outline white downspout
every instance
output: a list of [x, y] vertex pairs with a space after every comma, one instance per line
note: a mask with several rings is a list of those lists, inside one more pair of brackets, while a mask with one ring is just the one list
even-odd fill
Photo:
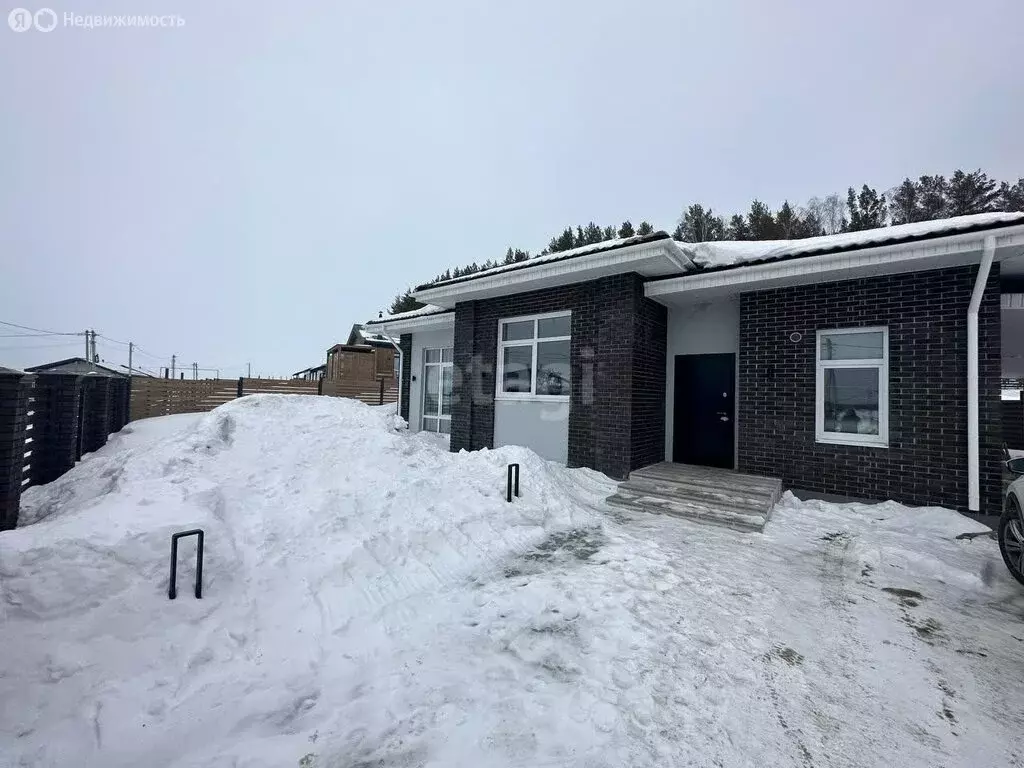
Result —
[[979, 360], [978, 337], [978, 314], [995, 252], [995, 236], [987, 236], [984, 241], [984, 248], [968, 311], [967, 321], [968, 375], [968, 503], [969, 511], [980, 512], [980, 457], [979, 416]]
[[397, 413], [400, 417], [402, 402], [402, 376], [404, 372], [404, 366], [403, 353], [400, 346], [396, 344], [390, 331], [386, 325], [383, 325], [384, 336], [387, 338], [398, 354], [399, 370], [399, 374], [397, 378], [398, 386]]

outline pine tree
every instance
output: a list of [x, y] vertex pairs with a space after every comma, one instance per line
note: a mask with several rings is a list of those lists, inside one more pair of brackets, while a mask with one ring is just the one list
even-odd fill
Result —
[[603, 233], [602, 241], [605, 241], [615, 239], [618, 237], [616, 228], [612, 224], [604, 228]]
[[885, 226], [886, 208], [886, 198], [884, 193], [880, 198], [876, 191], [864, 184], [859, 195], [855, 194], [853, 187], [848, 188], [847, 203], [850, 214], [849, 223], [847, 231], [861, 231]]
[[605, 239], [602, 228], [601, 228], [592, 221], [584, 228], [583, 244], [589, 245], [599, 243]]
[[572, 228], [568, 226], [561, 234], [551, 239], [548, 246], [549, 253], [559, 252], [569, 250], [576, 246], [575, 239]]
[[908, 177], [894, 190], [889, 207], [892, 224], [896, 225], [922, 221], [924, 216], [920, 202], [920, 188]]
[[820, 236], [824, 234], [823, 224], [818, 211], [812, 210], [804, 210], [799, 220], [799, 225], [795, 237], [799, 239]]
[[618, 238], [627, 238], [635, 236], [635, 231], [630, 221], [626, 220], [621, 226], [618, 231]]
[[579, 247], [585, 245], [586, 241], [584, 231], [582, 227], [578, 225], [576, 230], [575, 243], [575, 247]]
[[795, 239], [806, 236], [803, 233], [803, 224], [798, 213], [793, 208], [788, 201], [785, 201], [775, 217], [775, 229], [779, 237], [783, 239]]
[[732, 216], [726, 229], [726, 239], [736, 241], [746, 241], [752, 239], [750, 228], [745, 217], [739, 213]]
[[928, 221], [947, 217], [949, 208], [948, 191], [948, 184], [943, 175], [930, 176], [922, 175], [917, 182], [918, 198], [922, 221]]
[[999, 193], [996, 187], [996, 181], [990, 178], [978, 168], [975, 172], [968, 173], [958, 170], [954, 173], [949, 182], [949, 214], [953, 216], [968, 215], [995, 211]]
[[514, 254], [512, 247], [508, 247], [503, 263], [508, 264], [514, 263], [515, 259]]
[[750, 240], [767, 240], [778, 239], [778, 233], [775, 219], [771, 211], [764, 203], [755, 199], [752, 203], [747, 217], [750, 230]]
[[724, 239], [725, 233], [724, 223], [720, 217], [714, 215], [711, 209], [705, 210], [701, 204], [692, 204], [683, 213], [673, 234], [674, 239], [687, 242], [703, 242], [720, 240]]
[[1013, 211], [1024, 212], [1024, 178], [1020, 178], [1016, 184], [1011, 185], [1006, 182], [1002, 182], [999, 192], [999, 209], [1005, 211]]
[[637, 229], [637, 234], [643, 236], [649, 235], [654, 233], [654, 228], [650, 223], [646, 221], [642, 221]]
[[396, 295], [389, 308], [388, 314], [393, 315], [418, 309], [426, 305], [417, 301], [413, 298], [411, 289], [407, 289], [403, 294]]

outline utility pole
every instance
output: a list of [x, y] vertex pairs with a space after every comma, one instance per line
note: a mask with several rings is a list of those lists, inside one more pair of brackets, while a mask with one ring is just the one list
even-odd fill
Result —
[[134, 344], [131, 342], [129, 342], [129, 349], [128, 362], [129, 376], [131, 377], [133, 374], [132, 367], [133, 369], [133, 352]]
[[251, 378], [251, 363], [247, 363], [247, 378]]
[[87, 360], [90, 358], [90, 336], [89, 331], [87, 328], [84, 332], [85, 340], [85, 356]]
[[176, 376], [176, 355], [172, 355], [171, 366], [170, 378], [175, 380]]
[[98, 356], [96, 345], [96, 338], [97, 334], [94, 328], [91, 332], [92, 338], [92, 355], [90, 361], [96, 363]]

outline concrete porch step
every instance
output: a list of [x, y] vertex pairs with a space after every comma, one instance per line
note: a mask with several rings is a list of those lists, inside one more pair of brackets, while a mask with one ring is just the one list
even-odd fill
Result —
[[771, 510], [782, 494], [781, 480], [742, 474], [728, 470], [663, 462], [632, 472], [628, 480], [620, 485], [616, 493], [607, 499], [610, 504], [627, 509], [674, 515], [697, 522], [718, 525], [745, 531], [762, 531], [770, 515]]

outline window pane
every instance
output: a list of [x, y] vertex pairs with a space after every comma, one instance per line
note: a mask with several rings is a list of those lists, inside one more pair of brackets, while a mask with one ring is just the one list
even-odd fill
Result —
[[431, 418], [423, 417], [423, 431], [438, 432], [438, 418]]
[[438, 411], [440, 390], [440, 366], [427, 366], [424, 370], [424, 415], [437, 415]]
[[879, 435], [879, 368], [831, 368], [823, 370], [824, 382], [824, 431], [828, 432]]
[[570, 375], [569, 358], [570, 342], [566, 341], [539, 342], [537, 346], [537, 365], [538, 369], [537, 384], [537, 394], [550, 395], [570, 395]]
[[453, 348], [444, 348], [440, 351], [442, 352], [441, 358], [443, 362], [452, 362], [453, 358]]
[[883, 332], [866, 332], [862, 333], [836, 334], [821, 335], [821, 360], [881, 359], [883, 355]]
[[442, 376], [442, 388], [441, 411], [441, 415], [450, 415], [451, 411], [453, 380], [453, 367], [449, 365], [441, 366]]
[[424, 363], [435, 363], [440, 362], [440, 349], [424, 349]]
[[443, 434], [450, 434], [450, 419], [439, 419], [439, 432]]
[[504, 363], [502, 391], [512, 393], [529, 393], [531, 389], [532, 367], [532, 346], [519, 346], [503, 348], [503, 359]]
[[570, 316], [562, 316], [560, 317], [548, 318], [538, 320], [538, 337], [544, 337], [570, 336]]
[[524, 321], [509, 322], [502, 325], [502, 340], [506, 341], [517, 340], [532, 339], [534, 335], [534, 321], [530, 320]]

